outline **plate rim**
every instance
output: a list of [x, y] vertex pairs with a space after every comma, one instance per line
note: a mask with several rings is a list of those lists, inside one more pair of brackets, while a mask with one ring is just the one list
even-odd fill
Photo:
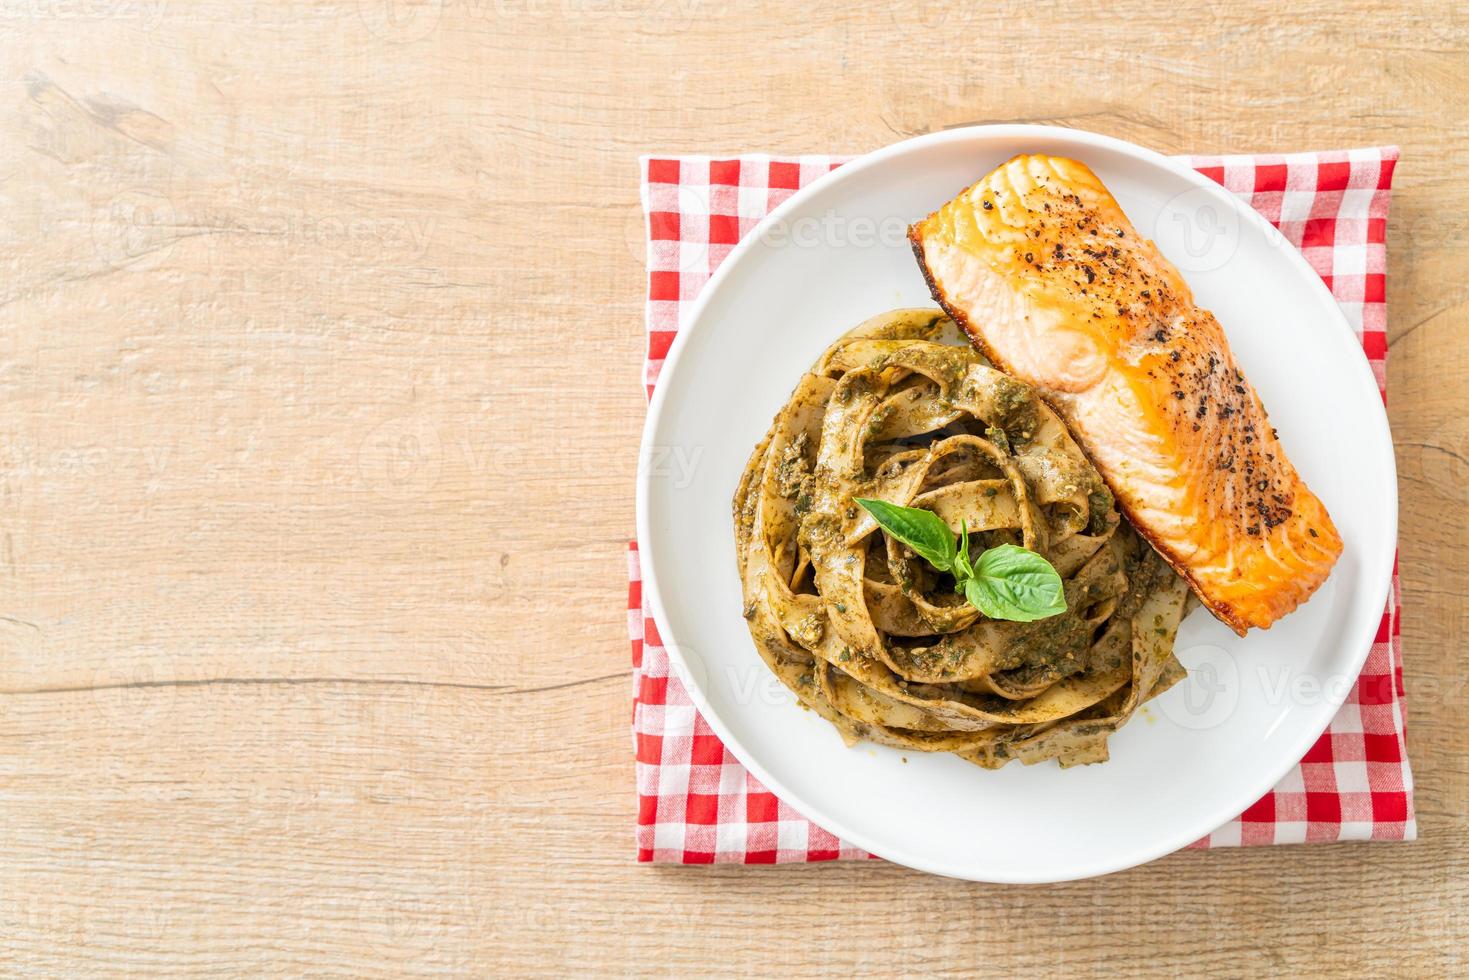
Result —
[[[663, 605], [654, 548], [643, 545], [658, 537], [648, 509], [654, 468], [646, 466], [672, 385], [654, 384], [640, 440], [635, 509], [642, 596], [664, 641], [663, 645], [693, 704], [725, 746], [767, 789], [810, 821], [871, 854], [915, 870], [946, 877], [1001, 884], [1053, 883], [1101, 876], [1145, 864], [1178, 851], [1228, 822], [1276, 785], [1295, 766], [1335, 718], [1352, 685], [1332, 685], [1320, 702], [1320, 724], [1307, 724], [1304, 737], [1280, 752], [1285, 764], [1261, 769], [1269, 774], [1241, 805], [1201, 829], [1191, 824], [1181, 832], [1159, 835], [1159, 843], [1109, 859], [1083, 864], [1064, 875], [996, 872], [981, 874], [939, 865], [872, 840], [866, 833], [852, 831], [839, 816], [816, 811], [745, 749], [713, 710], [683, 657]], [[1060, 138], [1087, 148], [1109, 150], [1173, 172], [1237, 214], [1262, 234], [1278, 237], [1279, 231], [1250, 205], [1188, 166], [1159, 152], [1119, 138], [1072, 128], [1032, 124], [988, 124], [947, 129], [898, 141], [852, 159], [797, 190], [743, 236], [705, 284], [675, 336], [658, 375], [660, 379], [676, 372], [684, 351], [720, 286], [768, 229], [830, 187], [896, 157], [934, 145], [975, 139]], [[1380, 580], [1368, 597], [1375, 607], [1385, 609], [1391, 587], [1393, 562], [1397, 549], [1399, 496], [1393, 443], [1384, 399], [1357, 337], [1332, 293], [1296, 246], [1279, 250], [1333, 314], [1337, 327], [1334, 343], [1347, 345], [1357, 384], [1371, 393], [1381, 459], [1390, 492], [1380, 519], [1388, 526], [1386, 555], [1363, 555], [1363, 581]], [[1351, 674], [1358, 677], [1375, 641], [1375, 629], [1367, 628], [1348, 659]]]

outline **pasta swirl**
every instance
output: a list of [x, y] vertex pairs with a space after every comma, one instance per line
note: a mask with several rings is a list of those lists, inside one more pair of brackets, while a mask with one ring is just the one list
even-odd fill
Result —
[[[1106, 738], [1144, 702], [1185, 676], [1171, 649], [1188, 593], [1184, 584], [1120, 517], [1110, 494], [1060, 421], [1029, 387], [1001, 373], [959, 338], [951, 320], [935, 310], [887, 312], [860, 325], [835, 342], [804, 376], [749, 460], [733, 503], [745, 616], [761, 657], [801, 702], [832, 723], [849, 743], [863, 739], [904, 749], [951, 753], [988, 768], [1055, 758], [1064, 766], [1107, 759]], [[868, 497], [931, 510], [957, 531], [967, 526], [976, 553], [1006, 542], [1044, 554], [1063, 578], [1067, 612], [1031, 624], [987, 619], [953, 590], [953, 581], [886, 535], [853, 498]]]

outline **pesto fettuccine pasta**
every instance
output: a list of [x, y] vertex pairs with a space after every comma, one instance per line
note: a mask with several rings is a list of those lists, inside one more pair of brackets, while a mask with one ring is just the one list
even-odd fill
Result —
[[[951, 321], [936, 310], [897, 310], [868, 320], [839, 339], [803, 377], [750, 459], [733, 502], [745, 615], [761, 657], [802, 703], [832, 723], [849, 743], [862, 739], [915, 751], [949, 752], [988, 768], [1055, 758], [1064, 766], [1107, 759], [1106, 739], [1146, 701], [1185, 676], [1172, 651], [1187, 587], [1121, 517], [1108, 490], [1059, 420], [1029, 387], [999, 372], [959, 338]], [[1032, 623], [988, 619], [954, 590], [954, 581], [885, 533], [854, 499], [870, 498], [931, 511], [957, 532], [967, 529], [972, 555], [1002, 544], [1020, 545], [1045, 557], [1063, 578], [1066, 611]]]

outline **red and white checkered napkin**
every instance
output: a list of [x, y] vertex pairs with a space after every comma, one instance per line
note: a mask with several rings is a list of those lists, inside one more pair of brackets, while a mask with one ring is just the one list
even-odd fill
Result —
[[[639, 860], [693, 864], [802, 862], [869, 856], [802, 817], [759, 784], [718, 740], [673, 674], [650, 611], [642, 601], [637, 545], [630, 547], [629, 631], [632, 638]], [[1416, 835], [1410, 771], [1405, 749], [1397, 572], [1386, 611], [1358, 682], [1328, 729], [1296, 768], [1259, 802], [1191, 847], [1370, 839], [1413, 839]], [[1315, 153], [1187, 158], [1188, 164], [1248, 202], [1298, 247], [1327, 284], [1361, 340], [1381, 388], [1386, 354], [1385, 232], [1396, 147]], [[840, 165], [846, 157], [745, 155], [727, 160], [693, 156], [643, 159], [642, 201], [647, 216], [648, 344], [644, 380], [650, 394], [669, 347], [701, 289], [741, 236], [798, 188]]]

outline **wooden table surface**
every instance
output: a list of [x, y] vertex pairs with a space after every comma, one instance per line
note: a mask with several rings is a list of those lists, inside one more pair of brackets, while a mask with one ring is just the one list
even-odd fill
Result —
[[[1462, 647], [1469, 608], [1469, 304], [1469, 9], [1462, 3], [1141, 4], [919, 3], [862, 11], [841, 3], [728, 5], [700, 0], [452, 0], [250, 4], [221, 0], [6, 0], [0, 4], [0, 505], [0, 973], [547, 973], [982, 971], [1462, 974], [1469, 898], [1469, 738]], [[1270, 151], [1398, 142], [1402, 149], [1389, 236], [1392, 419], [1400, 469], [1406, 670], [1421, 841], [1184, 853], [1102, 880], [1024, 889], [957, 883], [887, 865], [687, 869], [635, 865], [623, 548], [632, 528], [643, 288], [636, 156], [642, 151], [861, 151], [945, 126], [1011, 120], [1077, 125], [1171, 151]]]

